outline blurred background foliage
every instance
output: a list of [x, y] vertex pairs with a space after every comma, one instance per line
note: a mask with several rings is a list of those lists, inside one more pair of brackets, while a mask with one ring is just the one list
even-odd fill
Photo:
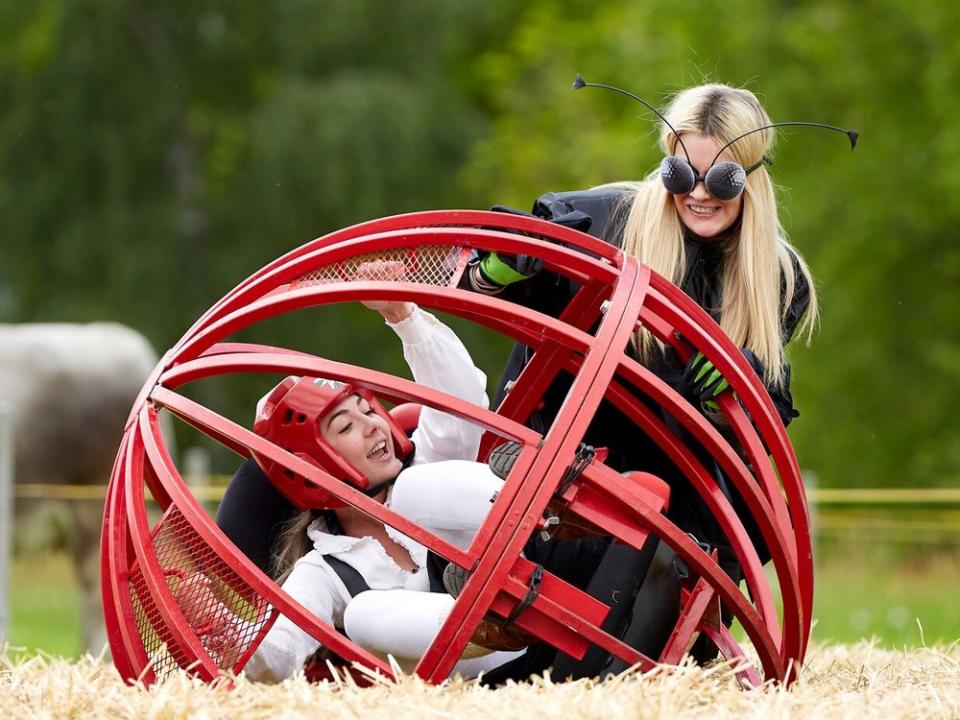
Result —
[[[960, 9], [937, 0], [791, 1], [663, 4], [651, 1], [525, 0], [442, 0], [233, 3], [222, 0], [0, 0], [0, 322], [118, 320], [143, 331], [160, 351], [170, 346], [207, 307], [258, 267], [308, 239], [362, 220], [411, 210], [508, 204], [527, 209], [538, 194], [642, 177], [657, 164], [654, 121], [641, 107], [611, 93], [569, 90], [574, 75], [623, 86], [660, 105], [677, 89], [709, 80], [747, 86], [758, 94], [775, 120], [816, 120], [859, 129], [862, 141], [852, 155], [839, 135], [787, 129], [780, 134], [773, 169], [787, 231], [817, 275], [823, 303], [822, 328], [811, 348], [793, 347], [794, 391], [802, 415], [791, 428], [802, 466], [816, 473], [822, 486], [954, 485], [960, 478], [960, 427], [953, 407], [960, 384], [960, 249], [952, 238], [960, 217]], [[330, 356], [359, 359], [390, 342], [371, 313], [352, 308], [325, 324], [299, 316], [276, 322], [277, 341], [304, 339]], [[507, 343], [473, 333], [466, 340], [495, 381]], [[225, 404], [249, 409], [257, 393], [233, 382], [205, 390]], [[400, 355], [391, 351], [385, 363], [396, 370]]]

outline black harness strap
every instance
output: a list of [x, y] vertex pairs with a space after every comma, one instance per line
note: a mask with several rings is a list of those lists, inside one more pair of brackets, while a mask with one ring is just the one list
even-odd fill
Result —
[[326, 554], [321, 557], [327, 562], [340, 578], [346, 587], [351, 597], [354, 597], [360, 593], [370, 589], [369, 586], [360, 573], [354, 567], [342, 560], [330, 554]]
[[527, 593], [523, 599], [516, 605], [511, 613], [501, 622], [501, 626], [505, 626], [511, 623], [536, 600], [540, 593], [543, 575], [543, 565], [536, 564], [530, 578]]
[[581, 443], [572, 462], [565, 471], [558, 485], [555, 495], [558, 496], [562, 495], [569, 487], [584, 471], [596, 455], [596, 449], [592, 446], [585, 443]]

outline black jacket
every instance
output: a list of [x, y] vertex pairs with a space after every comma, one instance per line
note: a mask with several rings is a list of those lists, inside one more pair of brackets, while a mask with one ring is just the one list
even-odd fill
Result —
[[[725, 544], [718, 526], [703, 502], [662, 450], [611, 404], [602, 403], [585, 437], [585, 442], [609, 449], [608, 464], [618, 470], [645, 470], [663, 478], [673, 487], [669, 515], [678, 526], [715, 545]], [[533, 214], [548, 220], [567, 217], [576, 210], [591, 218], [587, 232], [617, 247], [621, 246], [623, 227], [629, 207], [629, 192], [615, 188], [544, 194], [534, 203]], [[716, 243], [704, 243], [688, 237], [685, 241], [686, 267], [681, 288], [715, 319], [719, 321], [720, 282], [723, 257]], [[542, 273], [530, 281], [510, 286], [505, 297], [553, 316], [559, 315], [578, 288], [568, 279], [548, 273]], [[555, 416], [569, 388], [569, 377], [560, 377], [547, 389], [542, 406], [532, 414], [527, 424], [539, 432], [545, 432]], [[798, 272], [793, 297], [782, 299], [787, 307], [782, 330], [785, 343], [792, 336], [809, 302], [809, 289], [802, 274]], [[682, 395], [687, 393], [682, 381], [683, 365], [673, 351], [669, 350], [647, 366]], [[796, 415], [789, 388], [789, 367], [785, 367], [784, 386], [767, 388], [784, 423], [789, 423]], [[530, 350], [518, 342], [512, 351], [498, 389], [497, 402], [503, 397], [505, 383], [516, 378], [529, 359]], [[664, 420], [692, 446], [707, 468], [712, 470], [720, 486], [726, 488], [727, 484], [712, 459], [671, 417], [665, 415]], [[742, 351], [761, 378], [764, 369], [758, 358], [747, 350]], [[759, 540], [748, 513], [742, 516], [748, 529]], [[727, 491], [736, 506], [741, 505], [739, 497]]]
[[[617, 189], [597, 189], [593, 190], [543, 194], [533, 205], [533, 215], [552, 221], [578, 211], [590, 217], [592, 221], [586, 232], [618, 248], [622, 245], [624, 224], [629, 207], [629, 192]], [[719, 323], [719, 314], [722, 255], [716, 243], [704, 243], [687, 236], [685, 243], [686, 268], [680, 287]], [[543, 273], [532, 281], [509, 288], [508, 298], [556, 317], [571, 299], [578, 288], [564, 278]], [[799, 262], [795, 260], [795, 285], [792, 297], [786, 299], [783, 286], [782, 307], [786, 307], [782, 325], [782, 338], [785, 345], [791, 339], [809, 304], [809, 287], [805, 277], [799, 270]], [[767, 385], [767, 389], [785, 425], [800, 414], [794, 408], [790, 391], [790, 367], [784, 367], [785, 380], [782, 387]], [[505, 370], [503, 382], [515, 379], [527, 360], [527, 349], [518, 345], [512, 353]], [[764, 372], [763, 363], [750, 350], [742, 349], [744, 355], [762, 379]], [[671, 380], [668, 371], [665, 380]]]

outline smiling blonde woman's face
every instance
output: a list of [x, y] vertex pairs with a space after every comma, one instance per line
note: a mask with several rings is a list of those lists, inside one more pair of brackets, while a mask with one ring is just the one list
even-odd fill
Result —
[[[728, 202], [713, 197], [707, 190], [703, 181], [699, 181], [690, 192], [673, 196], [675, 207], [681, 221], [688, 230], [699, 237], [706, 239], [714, 238], [727, 230], [736, 222], [742, 208], [743, 194]], [[737, 161], [725, 151], [717, 156], [722, 146], [713, 136], [694, 133], [683, 133], [681, 137], [689, 155], [689, 161], [698, 175], [705, 175], [716, 157], [716, 162]], [[681, 144], [677, 143], [674, 154], [686, 160]]]

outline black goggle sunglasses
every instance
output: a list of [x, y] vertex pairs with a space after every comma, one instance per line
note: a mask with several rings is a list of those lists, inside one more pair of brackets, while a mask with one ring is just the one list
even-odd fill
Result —
[[661, 181], [668, 192], [677, 196], [691, 192], [699, 182], [703, 182], [709, 194], [717, 199], [726, 201], [735, 199], [743, 192], [748, 175], [765, 163], [772, 165], [772, 160], [765, 155], [761, 160], [746, 168], [733, 161], [716, 162], [716, 156], [706, 173], [702, 175], [697, 172], [688, 161], [678, 156], [668, 156], [663, 159], [660, 166]]
[[673, 155], [664, 158], [660, 166], [661, 181], [668, 192], [677, 196], [691, 192], [702, 181], [710, 195], [719, 200], [728, 201], [739, 197], [745, 188], [747, 176], [765, 163], [772, 165], [772, 160], [766, 156], [746, 169], [736, 162], [728, 161], [717, 163], [719, 156], [734, 143], [750, 134], [771, 128], [787, 126], [800, 126], [817, 127], [842, 132], [848, 136], [852, 150], [856, 147], [858, 132], [820, 123], [795, 121], [776, 123], [756, 128], [736, 137], [721, 148], [715, 156], [705, 174], [701, 174], [692, 167], [689, 154], [679, 134], [659, 111], [640, 97], [614, 86], [586, 82], [577, 74], [572, 88], [594, 87], [611, 90], [628, 96], [642, 104], [658, 116], [673, 133], [682, 149], [686, 159]]

